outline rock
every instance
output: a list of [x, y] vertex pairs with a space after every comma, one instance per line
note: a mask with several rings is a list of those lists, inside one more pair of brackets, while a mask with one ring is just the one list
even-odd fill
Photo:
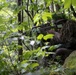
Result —
[[74, 68], [76, 68], [76, 50], [72, 52], [65, 60], [63, 67], [66, 68], [71, 68], [69, 69]]
[[67, 75], [76, 75], [76, 50], [72, 52], [65, 60], [64, 65], [63, 63], [64, 70]]

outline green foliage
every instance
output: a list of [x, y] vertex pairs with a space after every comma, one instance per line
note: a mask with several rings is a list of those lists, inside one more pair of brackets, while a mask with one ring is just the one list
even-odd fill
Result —
[[34, 23], [38, 22], [41, 18], [40, 14], [36, 14], [34, 17]]
[[49, 50], [53, 51], [53, 50], [57, 49], [60, 45], [61, 44], [57, 45], [54, 45], [50, 46]]
[[54, 35], [52, 34], [48, 34], [43, 37], [44, 40], [51, 39], [52, 39]]
[[48, 34], [44, 36], [43, 34], [39, 34], [37, 38], [39, 40], [45, 39], [44, 40], [52, 39], [54, 35], [52, 34]]
[[50, 7], [50, 5], [52, 1], [53, 0], [44, 0], [46, 3], [47, 8], [49, 5]]
[[37, 39], [40, 40], [42, 40], [43, 36], [43, 34], [39, 34], [41, 35], [38, 35]]
[[42, 14], [42, 18], [44, 22], [48, 20], [48, 19], [52, 19], [52, 14], [49, 12], [43, 12]]
[[72, 5], [76, 7], [76, 0], [72, 0]]
[[[52, 39], [54, 35], [52, 34], [43, 35], [43, 34], [38, 35], [38, 36], [36, 35], [38, 30], [33, 30], [33, 26], [47, 23], [49, 21], [51, 22], [52, 19], [54, 19], [54, 17], [52, 17], [53, 14], [62, 13], [65, 7], [66, 9], [70, 8], [71, 3], [74, 6], [76, 6], [76, 0], [60, 0], [63, 2], [58, 2], [58, 0], [54, 0], [54, 5], [57, 4], [58, 4], [63, 8], [56, 12], [53, 12], [51, 13], [48, 8], [49, 8], [49, 6], [52, 2], [52, 0], [23, 0], [23, 5], [19, 6], [17, 5], [17, 1], [15, 0], [0, 0], [0, 75], [26, 75], [30, 73], [30, 74], [35, 75], [39, 74], [42, 75], [49, 75], [49, 71], [50, 69], [52, 75], [52, 72], [59, 72], [60, 74], [63, 73], [64, 69], [63, 71], [62, 67], [58, 64], [59, 65], [55, 64], [56, 65], [52, 64], [51, 67], [45, 67], [44, 69], [44, 64], [42, 64], [46, 62], [47, 61], [43, 58], [46, 57], [48, 57], [49, 54], [51, 54], [53, 50], [59, 47], [59, 45], [55, 45], [50, 47], [46, 41], [45, 43], [47, 44], [42, 45], [41, 42], [41, 40], [45, 40]], [[23, 60], [19, 61], [19, 48], [21, 48], [23, 49], [23, 53], [21, 57], [23, 58], [21, 59]], [[21, 16], [23, 15], [23, 17], [20, 18], [24, 20], [22, 20], [22, 23], [18, 22], [18, 16], [20, 11], [24, 13], [21, 14]], [[20, 38], [22, 45], [23, 46], [18, 45], [19, 43], [18, 39]], [[62, 17], [67, 18], [64, 15], [64, 14], [57, 16], [61, 18]], [[55, 21], [56, 19], [58, 19], [55, 14]], [[64, 8], [61, 6], [64, 4]], [[45, 51], [48, 49], [49, 51], [49, 52]], [[67, 11], [64, 12], [67, 13]], [[60, 3], [62, 4], [59, 4]], [[21, 31], [23, 32], [20, 32]]]
[[44, 12], [36, 14], [34, 17], [34, 23], [36, 23], [40, 21], [45, 23], [46, 22], [50, 19], [51, 21], [52, 17], [52, 13], [48, 12], [45, 12], [44, 10]]
[[76, 6], [76, 0], [65, 0], [64, 7], [65, 8], [70, 8], [71, 5]]
[[64, 7], [65, 8], [70, 8], [71, 2], [72, 4], [71, 0], [65, 0]]

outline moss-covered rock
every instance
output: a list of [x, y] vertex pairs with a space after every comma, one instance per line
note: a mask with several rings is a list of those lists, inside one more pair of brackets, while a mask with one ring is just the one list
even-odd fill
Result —
[[65, 68], [64, 72], [65, 71], [67, 75], [76, 75], [76, 50], [72, 52], [66, 59], [63, 66]]
[[76, 50], [72, 52], [66, 59], [63, 66], [64, 68], [68, 68], [71, 69], [76, 68]]

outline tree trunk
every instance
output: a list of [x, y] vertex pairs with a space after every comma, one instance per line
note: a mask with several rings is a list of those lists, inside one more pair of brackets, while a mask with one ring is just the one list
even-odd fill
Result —
[[[22, 40], [20, 36], [18, 39], [18, 46], [20, 46], [18, 49], [18, 56], [19, 54], [18, 60], [21, 61], [22, 59], [23, 50], [22, 47]], [[18, 20], [19, 26], [23, 21], [23, 10], [21, 10], [18, 14]], [[22, 0], [18, 0], [18, 6], [22, 6], [23, 3]], [[21, 33], [19, 34], [23, 33], [23, 30], [18, 30], [18, 33]]]

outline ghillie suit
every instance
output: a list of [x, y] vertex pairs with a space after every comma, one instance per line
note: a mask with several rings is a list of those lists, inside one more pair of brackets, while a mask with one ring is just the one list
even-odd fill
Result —
[[72, 20], [68, 20], [63, 26], [61, 30], [61, 34], [60, 32], [61, 36], [62, 37], [60, 37], [62, 42], [66, 47], [66, 48], [74, 50], [76, 49], [76, 21]]
[[60, 34], [61, 33], [54, 31], [56, 30], [48, 30], [47, 32], [50, 34], [54, 34], [54, 37], [51, 39], [49, 39], [50, 45], [54, 45], [59, 44], [61, 43]]
[[48, 42], [49, 44], [47, 45], [51, 45], [49, 46], [54, 45], [55, 45], [59, 43], [60, 43], [60, 33], [55, 31], [55, 26], [51, 26], [50, 23], [45, 23], [47, 24], [42, 24], [42, 25], [37, 27], [39, 27], [39, 32], [36, 33], [38, 33], [37, 36], [40, 34], [43, 34], [45, 36], [48, 34], [54, 34], [54, 37], [53, 38], [49, 38], [46, 40], [42, 39], [41, 42], [42, 44], [43, 42], [42, 46], [44, 46], [44, 43]]
[[54, 57], [55, 58], [57, 56], [61, 56], [61, 57], [62, 62], [63, 60], [62, 65], [64, 61], [69, 55], [72, 51], [76, 50], [76, 21], [72, 20], [68, 20], [63, 26], [60, 33], [60, 37], [62, 46], [56, 50]]

